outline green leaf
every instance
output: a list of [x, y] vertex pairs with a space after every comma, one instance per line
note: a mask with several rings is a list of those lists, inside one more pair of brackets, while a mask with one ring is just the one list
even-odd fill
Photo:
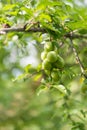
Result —
[[43, 22], [43, 21], [50, 22], [51, 22], [51, 17], [49, 15], [45, 14], [42, 13], [39, 17], [39, 20]]
[[37, 93], [38, 97], [41, 93], [44, 93], [48, 91], [48, 87], [47, 87], [43, 85], [42, 85], [37, 89]]
[[14, 4], [9, 4], [5, 5], [3, 9], [4, 11], [8, 11], [10, 8], [10, 10], [16, 7], [18, 5]]
[[64, 85], [60, 84], [61, 85], [53, 85], [52, 87], [57, 89], [62, 93], [65, 95], [67, 95], [68, 94], [66, 89]]
[[24, 80], [28, 78], [29, 76], [29, 74], [27, 73], [25, 73], [20, 75], [16, 78], [12, 79], [13, 82], [21, 80]]
[[30, 64], [28, 64], [24, 69], [27, 74], [29, 71], [30, 68], [31, 70], [32, 65]]

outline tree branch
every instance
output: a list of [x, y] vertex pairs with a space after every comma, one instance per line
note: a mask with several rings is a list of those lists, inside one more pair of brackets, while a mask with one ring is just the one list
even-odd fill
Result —
[[75, 38], [86, 38], [87, 40], [87, 35], [73, 34], [75, 33], [71, 34], [71, 32], [65, 35], [66, 39], [67, 38], [77, 39]]
[[[38, 32], [47, 33], [46, 29], [39, 27], [32, 27], [27, 30], [23, 27], [12, 27], [10, 28], [2, 28], [0, 31], [0, 35], [3, 35], [9, 32]], [[73, 32], [75, 31], [68, 33], [63, 36], [66, 38], [70, 38], [74, 39], [79, 38], [86, 38], [87, 40], [87, 35], [74, 34], [75, 32]]]
[[20, 27], [16, 28], [18, 27], [13, 27], [11, 28], [2, 28], [0, 31], [0, 33], [1, 35], [9, 32], [40, 32], [45, 33], [47, 31], [43, 28], [37, 27], [31, 27], [31, 28], [27, 30], [23, 27], [19, 28]]

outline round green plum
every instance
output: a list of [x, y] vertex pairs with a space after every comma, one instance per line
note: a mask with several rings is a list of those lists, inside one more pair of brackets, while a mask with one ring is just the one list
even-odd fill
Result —
[[50, 51], [49, 53], [48, 51], [47, 57], [48, 61], [52, 63], [57, 61], [57, 55], [55, 51]]

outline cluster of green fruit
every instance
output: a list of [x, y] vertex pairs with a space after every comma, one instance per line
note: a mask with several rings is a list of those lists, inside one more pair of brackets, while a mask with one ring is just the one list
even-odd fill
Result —
[[46, 42], [44, 46], [44, 50], [41, 54], [41, 58], [43, 62], [42, 63], [42, 68], [46, 74], [52, 78], [52, 80], [57, 81], [60, 79], [61, 75], [61, 71], [60, 71], [64, 66], [64, 61], [62, 57], [58, 54], [58, 47], [53, 43], [55, 42], [47, 42], [47, 44]]

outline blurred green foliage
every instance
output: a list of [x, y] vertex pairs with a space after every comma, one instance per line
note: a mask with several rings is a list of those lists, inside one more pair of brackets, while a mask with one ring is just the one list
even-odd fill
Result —
[[[35, 32], [30, 33], [22, 32], [10, 32], [4, 35], [0, 35], [0, 130], [87, 130], [87, 94], [85, 94], [80, 91], [83, 79], [79, 65], [76, 61], [76, 58], [73, 53], [70, 43], [70, 39], [66, 37], [66, 34], [71, 32], [72, 30], [76, 35], [87, 36], [87, 9], [85, 5], [84, 6], [84, 1], [79, 1], [79, 5], [75, 0], [37, 0], [39, 1], [33, 0], [22, 0], [24, 1], [18, 0], [2, 0], [0, 3], [0, 28], [2, 28], [3, 24], [8, 24], [12, 27], [21, 27], [25, 25], [25, 23], [30, 23], [28, 24], [26, 30], [33, 26], [33, 23], [40, 23], [40, 25], [34, 25], [35, 28], [39, 26], [45, 29], [48, 33]], [[65, 65], [62, 71], [62, 75], [58, 82], [53, 82], [48, 78], [46, 76], [41, 68], [42, 61], [40, 56], [46, 42], [52, 40], [57, 47], [58, 48], [58, 52], [65, 61]], [[78, 37], [75, 39], [73, 39], [73, 43], [74, 47], [77, 51], [85, 70], [85, 73], [87, 73], [87, 40], [82, 37]], [[62, 83], [62, 88], [60, 87]], [[66, 89], [67, 95], [65, 92]], [[64, 89], [63, 84], [65, 87]]]

